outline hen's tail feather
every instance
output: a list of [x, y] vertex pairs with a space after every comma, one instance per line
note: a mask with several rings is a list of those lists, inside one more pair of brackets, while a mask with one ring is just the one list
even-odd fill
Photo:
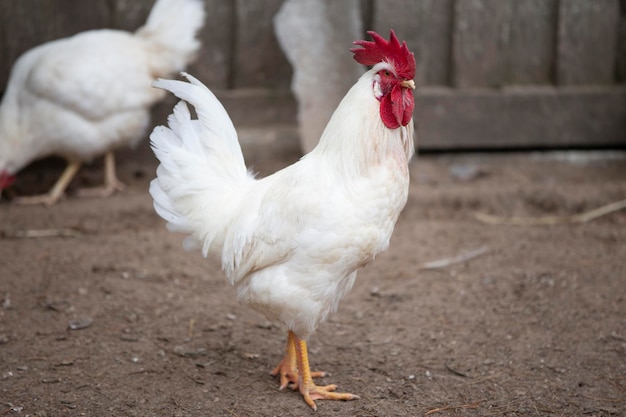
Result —
[[157, 126], [150, 136], [152, 149], [160, 162], [155, 179], [150, 183], [150, 192], [153, 198], [156, 212], [167, 221], [169, 230], [190, 234], [184, 245], [188, 249], [201, 246], [205, 256], [213, 242], [223, 245], [228, 236], [224, 226], [242, 204], [246, 194], [241, 190], [255, 179], [247, 172], [235, 129], [226, 111], [213, 94], [201, 82], [184, 73], [189, 81], [160, 80], [154, 81], [154, 86], [168, 90], [194, 107], [199, 120], [193, 120], [186, 104], [182, 101], [177, 104], [168, 119], [168, 127]]
[[195, 34], [203, 27], [205, 17], [204, 4], [203, 0], [157, 0], [154, 5], [145, 24], [136, 31], [136, 35], [145, 39], [154, 45], [155, 53], [152, 58], [151, 65], [155, 76], [166, 76], [183, 70], [195, 57], [196, 52], [200, 48], [200, 43]]
[[229, 159], [234, 157], [233, 164], [227, 166], [243, 168], [232, 173], [237, 176], [247, 176], [243, 157], [235, 128], [228, 114], [222, 105], [212, 92], [198, 80], [185, 72], [181, 74], [190, 81], [188, 82], [158, 79], [153, 82], [153, 86], [167, 90], [184, 100], [193, 105], [200, 121], [204, 134], [212, 136], [201, 145], [208, 147], [220, 157]]

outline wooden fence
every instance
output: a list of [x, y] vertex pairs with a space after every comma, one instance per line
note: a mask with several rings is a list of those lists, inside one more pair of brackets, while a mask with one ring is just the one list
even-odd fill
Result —
[[[626, 0], [361, 0], [360, 5], [364, 26], [386, 34], [391, 27], [417, 53], [417, 102], [415, 114], [422, 148], [436, 149], [595, 146], [626, 146]], [[189, 70], [218, 92], [239, 124], [295, 124], [294, 100], [289, 91], [292, 71], [276, 41], [272, 20], [284, 0], [207, 0], [207, 21], [201, 36], [203, 47], [198, 60]], [[38, 44], [89, 29], [105, 27], [134, 30], [144, 22], [154, 0], [0, 0], [0, 87], [5, 84], [14, 61], [24, 51]], [[346, 60], [351, 58], [346, 44]]]

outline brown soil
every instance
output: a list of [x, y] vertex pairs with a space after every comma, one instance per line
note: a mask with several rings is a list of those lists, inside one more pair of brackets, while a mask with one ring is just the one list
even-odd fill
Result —
[[[413, 162], [410, 199], [398, 223], [390, 249], [360, 273], [354, 289], [342, 303], [339, 312], [321, 326], [310, 342], [312, 367], [332, 372], [325, 380], [362, 397], [353, 402], [318, 402], [318, 416], [614, 416], [626, 414], [626, 210], [615, 212], [586, 223], [545, 226], [517, 226], [485, 223], [475, 219], [474, 212], [511, 216], [562, 216], [587, 211], [626, 197], [626, 158], [616, 153], [605, 155], [585, 154], [583, 160], [564, 154], [424, 156]], [[278, 380], [268, 374], [282, 356], [286, 332], [237, 302], [217, 263], [183, 251], [180, 236], [169, 233], [153, 211], [147, 187], [157, 165], [146, 147], [122, 154], [118, 166], [128, 189], [107, 199], [80, 199], [71, 195], [54, 207], [17, 207], [4, 199], [0, 204], [0, 416], [274, 416], [314, 415], [296, 392], [278, 392]], [[26, 170], [13, 190], [21, 194], [42, 191], [52, 183], [63, 165], [47, 160]], [[455, 257], [482, 248], [475, 257], [437, 268], [425, 269], [425, 262]], [[84, 169], [73, 187], [97, 182], [101, 172], [98, 164]], [[293, 160], [253, 160], [257, 170], [265, 174]], [[50, 237], [21, 237], [20, 232], [46, 229], [68, 234]]]

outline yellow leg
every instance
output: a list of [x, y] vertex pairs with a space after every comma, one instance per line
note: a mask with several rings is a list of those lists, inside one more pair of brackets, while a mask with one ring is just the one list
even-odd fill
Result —
[[278, 365], [272, 372], [271, 375], [274, 376], [280, 374], [280, 385], [279, 389], [282, 390], [290, 384], [297, 385], [298, 377], [297, 371], [296, 354], [293, 332], [289, 331], [288, 336], [285, 356]]
[[125, 185], [119, 181], [116, 175], [114, 151], [108, 151], [104, 157], [104, 185], [101, 187], [82, 189], [78, 191], [78, 195], [82, 197], [107, 197], [111, 195], [116, 191], [121, 191], [125, 189]]
[[298, 338], [294, 333], [298, 372], [298, 388], [305, 401], [313, 410], [318, 409], [314, 401], [319, 399], [340, 400], [353, 400], [360, 397], [349, 393], [335, 393], [336, 385], [318, 386], [314, 383], [310, 369], [308, 357], [307, 345], [305, 340]]
[[44, 204], [48, 206], [54, 205], [63, 195], [67, 187], [80, 168], [81, 164], [80, 162], [70, 162], [51, 190], [47, 194], [32, 196], [19, 197], [14, 200], [18, 204], [30, 205], [37, 204]]
[[[280, 385], [279, 390], [282, 390], [289, 385], [294, 390], [298, 389], [298, 371], [296, 349], [296, 340], [297, 336], [291, 331], [289, 331], [287, 341], [286, 352], [284, 357], [278, 365], [271, 373], [271, 375], [275, 376], [280, 374]], [[320, 371], [311, 372], [312, 378], [323, 377], [327, 375], [326, 372]]]

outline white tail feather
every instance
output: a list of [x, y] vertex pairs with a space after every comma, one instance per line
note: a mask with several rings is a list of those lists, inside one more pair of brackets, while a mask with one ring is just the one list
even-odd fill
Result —
[[214, 242], [223, 246], [227, 233], [228, 219], [233, 217], [245, 197], [242, 187], [255, 181], [247, 170], [234, 127], [226, 111], [214, 95], [200, 82], [187, 74], [182, 74], [190, 81], [156, 80], [153, 85], [167, 90], [194, 106], [199, 120], [193, 120], [186, 104], [182, 101], [177, 104], [168, 119], [168, 127], [157, 126], [150, 136], [152, 149], [161, 163], [157, 170], [157, 177], [149, 184], [156, 212], [168, 223], [168, 230], [190, 234], [190, 238], [184, 243], [187, 249], [201, 245], [205, 257]]

